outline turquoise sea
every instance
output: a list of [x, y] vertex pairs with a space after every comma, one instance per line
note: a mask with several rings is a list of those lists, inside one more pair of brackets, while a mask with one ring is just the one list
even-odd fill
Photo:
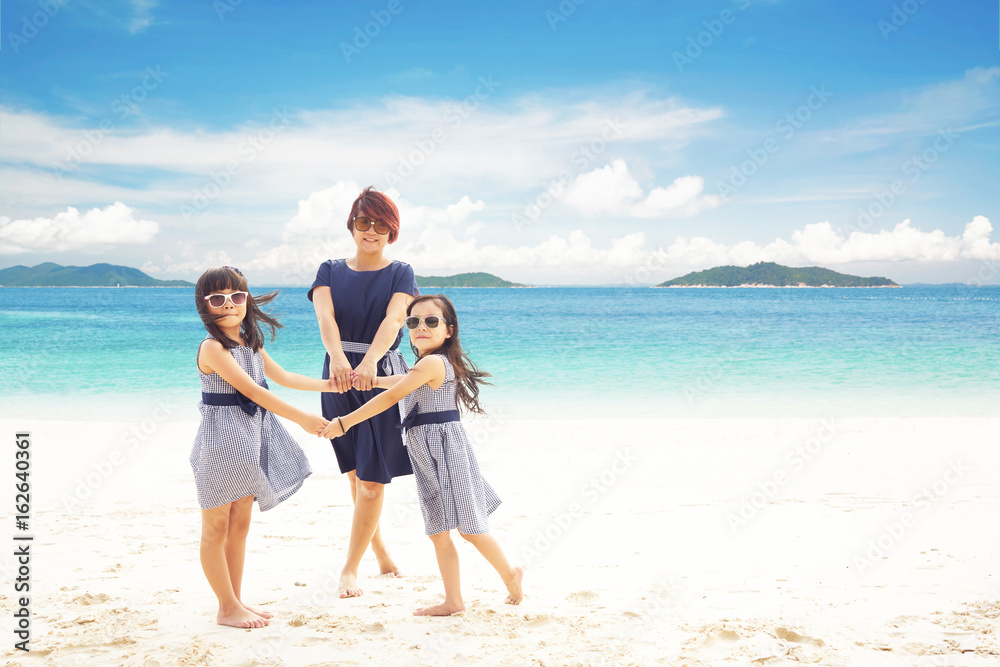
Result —
[[[494, 385], [483, 390], [487, 409], [508, 418], [827, 416], [995, 416], [1000, 414], [1000, 287], [924, 286], [895, 289], [672, 289], [624, 288], [444, 289], [459, 310], [463, 345], [482, 369], [492, 373]], [[193, 420], [200, 390], [193, 360], [203, 333], [190, 288], [0, 288], [1, 367], [3, 417], [117, 420], [165, 399]], [[323, 355], [317, 324], [305, 288], [282, 288], [274, 308], [285, 326], [266, 349], [285, 369], [319, 377]], [[318, 410], [317, 396], [278, 388], [282, 396], [303, 407]]]

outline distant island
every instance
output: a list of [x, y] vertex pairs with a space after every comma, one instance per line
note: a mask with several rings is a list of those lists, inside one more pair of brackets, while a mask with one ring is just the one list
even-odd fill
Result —
[[480, 272], [466, 273], [443, 277], [435, 276], [416, 276], [418, 287], [422, 288], [476, 287], [501, 288], [526, 287], [525, 285], [504, 280], [492, 274]]
[[[104, 263], [84, 267], [64, 266], [49, 262], [32, 267], [20, 265], [0, 270], [0, 287], [194, 287], [193, 283], [182, 280], [162, 280], [156, 279], [135, 268]], [[528, 287], [521, 284], [507, 281], [489, 273], [475, 272], [442, 277], [436, 276], [416, 276], [419, 288], [444, 288], [467, 287], [506, 288]]]
[[67, 266], [47, 262], [33, 267], [20, 265], [0, 270], [0, 286], [13, 287], [194, 287], [193, 283], [181, 280], [160, 280], [153, 278], [139, 270], [130, 267], [101, 263], [85, 267]]
[[748, 267], [722, 266], [698, 272], [694, 272], [678, 278], [661, 283], [656, 287], [901, 287], [894, 282], [884, 277], [866, 278], [844, 274], [819, 267], [805, 267], [799, 268], [789, 267], [770, 262], [759, 262]]

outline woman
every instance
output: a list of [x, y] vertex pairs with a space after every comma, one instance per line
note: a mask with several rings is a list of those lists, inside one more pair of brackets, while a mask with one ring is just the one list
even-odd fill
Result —
[[[408, 304], [420, 294], [410, 265], [383, 257], [386, 244], [395, 242], [399, 229], [398, 209], [387, 196], [369, 187], [356, 198], [346, 222], [358, 250], [350, 259], [329, 260], [321, 265], [308, 296], [313, 302], [326, 354], [323, 378], [333, 378], [337, 392], [322, 394], [322, 413], [328, 420], [350, 413], [382, 391], [373, 389], [375, 376], [404, 373], [408, 370], [398, 348]], [[363, 595], [357, 584], [358, 566], [369, 544], [373, 547], [382, 575], [399, 576], [399, 570], [389, 555], [378, 527], [386, 485], [394, 477], [413, 473], [401, 439], [399, 411], [390, 409], [344, 437], [331, 441], [341, 470], [349, 475], [354, 511], [348, 554], [339, 582], [340, 598]]]

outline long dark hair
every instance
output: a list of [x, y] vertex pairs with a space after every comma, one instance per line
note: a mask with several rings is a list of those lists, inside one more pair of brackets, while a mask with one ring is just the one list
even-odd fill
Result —
[[[463, 351], [460, 343], [458, 318], [452, 302], [443, 294], [423, 295], [414, 299], [407, 308], [407, 316], [411, 313], [414, 306], [422, 302], [431, 301], [435, 302], [441, 310], [447, 326], [452, 326], [451, 336], [445, 339], [441, 347], [433, 351], [432, 354], [444, 354], [453, 367], [455, 374], [457, 402], [469, 412], [481, 414], [485, 413], [479, 402], [479, 385], [490, 384], [483, 379], [491, 375], [479, 370]], [[420, 356], [411, 343], [414, 354]]]
[[[224, 346], [227, 350], [240, 345], [239, 341], [232, 340], [219, 328], [217, 321], [221, 316], [212, 314], [203, 297], [222, 290], [249, 291], [246, 280], [242, 273], [234, 267], [224, 266], [207, 270], [198, 279], [195, 289], [196, 307], [206, 330]], [[259, 308], [271, 303], [279, 292], [275, 291], [259, 296], [248, 296], [246, 304], [246, 315], [241, 324], [240, 333], [247, 347], [257, 351], [263, 347], [264, 337], [261, 327], [261, 322], [269, 329], [271, 340], [275, 337], [276, 329], [283, 326], [273, 317]]]

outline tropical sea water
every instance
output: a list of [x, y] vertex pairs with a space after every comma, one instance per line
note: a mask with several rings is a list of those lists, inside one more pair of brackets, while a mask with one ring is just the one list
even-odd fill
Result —
[[[462, 343], [473, 360], [494, 377], [482, 395], [488, 411], [511, 418], [802, 416], [996, 416], [1000, 397], [1000, 287], [925, 286], [894, 289], [681, 289], [561, 287], [526, 289], [444, 289], [459, 312]], [[194, 419], [200, 390], [194, 356], [205, 334], [195, 310], [192, 288], [0, 288], [1, 369], [3, 417], [115, 420], [141, 414], [158, 400]], [[285, 326], [265, 348], [287, 370], [319, 377], [324, 354], [313, 309], [304, 288], [281, 288], [273, 308]], [[319, 410], [317, 396], [278, 388], [279, 394], [303, 408]]]

